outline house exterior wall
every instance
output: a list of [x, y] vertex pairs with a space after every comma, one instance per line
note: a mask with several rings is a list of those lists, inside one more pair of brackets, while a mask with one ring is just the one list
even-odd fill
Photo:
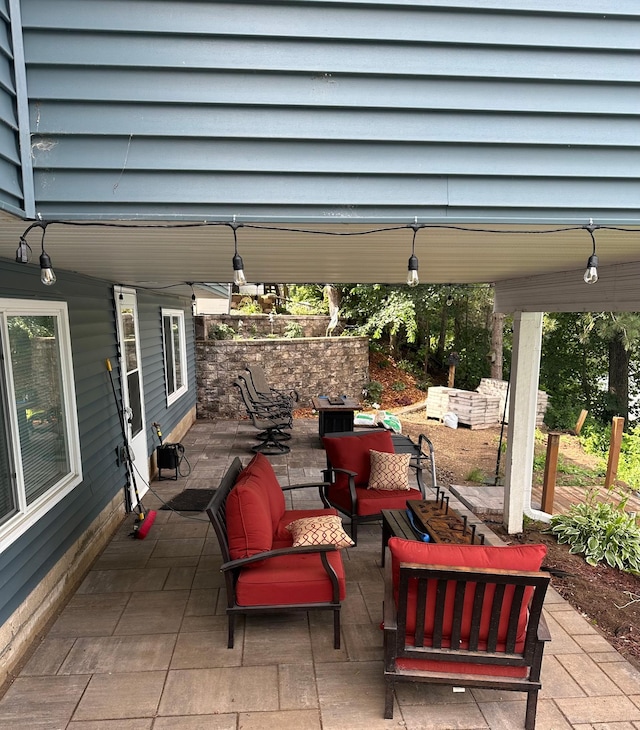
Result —
[[[20, 148], [20, 125], [19, 108], [27, 112], [26, 89], [24, 83], [24, 64], [22, 56], [20, 18], [16, 8], [16, 3], [9, 0], [0, 0], [0, 209], [18, 215], [25, 215], [25, 198], [22, 175], [25, 171], [30, 181], [29, 186], [32, 190], [31, 170], [30, 159], [24, 171]], [[25, 139], [28, 140], [28, 119], [23, 118]], [[19, 41], [16, 47], [13, 36], [14, 29], [18, 36]]]
[[164, 0], [25, 0], [21, 1], [37, 210], [46, 218], [184, 218], [331, 221], [425, 221], [576, 222], [636, 219], [639, 189], [640, 144], [637, 136], [640, 6], [635, 0], [496, 0], [425, 2], [341, 2], [336, 0], [263, 2], [168, 2]]
[[[120, 423], [105, 362], [108, 357], [114, 366], [115, 387], [119, 394], [119, 377], [113, 288], [111, 283], [56, 270], [57, 281], [54, 287], [43, 287], [37, 266], [0, 261], [0, 291], [5, 299], [65, 301], [68, 311], [82, 468], [82, 481], [0, 553], [0, 685], [17, 652], [16, 643], [24, 642], [24, 630], [38, 630], [86, 569], [88, 556], [94, 556], [124, 516], [125, 469], [114, 454], [123, 441]], [[140, 290], [137, 295], [147, 427], [148, 454], [152, 454], [158, 442], [150, 423], [159, 421], [166, 436], [177, 430], [180, 434], [194, 421], [196, 391], [193, 325], [190, 301], [157, 292]], [[188, 391], [171, 406], [167, 406], [165, 383], [161, 313], [163, 307], [185, 311]]]

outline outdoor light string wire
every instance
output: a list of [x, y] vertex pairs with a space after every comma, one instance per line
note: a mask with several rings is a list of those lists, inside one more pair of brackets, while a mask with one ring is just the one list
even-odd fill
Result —
[[[30, 223], [20, 238], [20, 242], [15, 260], [24, 263], [28, 262], [28, 250], [31, 250], [26, 240], [26, 235], [35, 227], [41, 227], [44, 233], [49, 226], [113, 228], [133, 230], [138, 229], [152, 229], [175, 230], [225, 226], [233, 231], [235, 251], [237, 257], [237, 229], [241, 228], [308, 235], [327, 236], [364, 236], [408, 229], [414, 232], [414, 246], [416, 232], [421, 229], [438, 229], [496, 235], [531, 235], [536, 236], [553, 235], [570, 231], [586, 230], [591, 236], [595, 256], [595, 241], [594, 232], [598, 230], [611, 230], [634, 233], [638, 230], [621, 226], [603, 225], [594, 224], [592, 219], [586, 224], [559, 227], [545, 230], [519, 229], [502, 229], [482, 227], [470, 225], [419, 222], [415, 216], [414, 223], [388, 226], [357, 231], [322, 230], [287, 226], [237, 222], [235, 214], [232, 221], [205, 221], [158, 223], [148, 222], [142, 223], [115, 221], [76, 221], [60, 220], [46, 221], [40, 220]], [[161, 290], [183, 285], [184, 281], [174, 284], [155, 287], [139, 287], [145, 289]], [[186, 282], [192, 286], [194, 282]]]

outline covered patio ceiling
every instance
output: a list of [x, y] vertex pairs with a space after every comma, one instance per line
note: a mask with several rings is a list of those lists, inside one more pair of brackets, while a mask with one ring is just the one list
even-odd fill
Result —
[[[131, 286], [168, 287], [186, 282], [229, 282], [232, 276], [233, 232], [229, 225], [200, 222], [84, 221], [71, 225], [55, 221], [48, 225], [45, 246], [55, 269], [66, 270]], [[382, 225], [342, 222], [320, 224], [255, 222], [243, 222], [237, 230], [239, 253], [243, 256], [245, 273], [249, 282], [314, 283], [404, 283], [413, 235], [410, 224]], [[421, 283], [485, 283], [583, 269], [593, 248], [589, 232], [579, 226], [424, 222], [425, 227], [417, 232], [415, 251], [420, 263], [419, 274]], [[624, 230], [596, 229], [597, 252], [602, 266], [640, 262], [640, 226], [624, 225]], [[19, 238], [30, 224], [3, 213], [0, 219], [0, 257], [14, 260]], [[30, 265], [37, 269], [41, 247], [41, 231], [35, 228], [26, 237], [32, 250]]]

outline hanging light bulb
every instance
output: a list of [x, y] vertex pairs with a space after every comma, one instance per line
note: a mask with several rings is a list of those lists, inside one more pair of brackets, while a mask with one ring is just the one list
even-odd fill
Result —
[[239, 287], [245, 285], [247, 282], [243, 269], [244, 267], [242, 257], [238, 254], [237, 245], [237, 226], [234, 216], [234, 221], [231, 225], [234, 238], [234, 255], [232, 260], [233, 270], [233, 283]]
[[192, 303], [192, 315], [196, 316], [197, 312], [197, 301], [195, 293], [193, 286], [193, 283], [190, 283], [190, 284], [192, 291], [191, 299]]
[[412, 251], [408, 261], [408, 272], [406, 282], [409, 287], [414, 287], [419, 284], [418, 269], [418, 259], [415, 255], [415, 243], [417, 232], [420, 227], [416, 224], [412, 225], [413, 230]]
[[590, 223], [586, 228], [592, 238], [593, 248], [592, 253], [588, 260], [586, 268], [583, 277], [585, 283], [590, 284], [598, 282], [598, 272], [597, 270], [599, 261], [596, 252], [596, 243], [594, 234], [595, 226], [594, 227], [591, 220]]
[[46, 224], [42, 224], [42, 243], [41, 241], [42, 251], [39, 260], [41, 271], [41, 282], [48, 287], [56, 283], [56, 276], [53, 270], [51, 260], [44, 248], [44, 242], [46, 230]]

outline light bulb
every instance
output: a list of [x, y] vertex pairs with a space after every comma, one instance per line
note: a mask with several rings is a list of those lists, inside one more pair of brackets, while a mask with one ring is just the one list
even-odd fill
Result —
[[595, 254], [590, 256], [587, 263], [587, 267], [584, 274], [583, 278], [585, 283], [590, 284], [598, 282], [598, 273], [597, 269], [598, 265], [598, 258]]
[[41, 279], [42, 284], [50, 286], [56, 283], [56, 276], [52, 268], [51, 258], [43, 251], [40, 257]]
[[233, 257], [233, 271], [234, 269], [233, 280], [234, 284], [238, 286], [244, 286], [247, 282], [243, 269], [243, 262], [241, 257], [239, 254], [235, 253]]
[[418, 269], [418, 260], [416, 256], [412, 254], [409, 259], [408, 264], [408, 272], [406, 282], [408, 286], [413, 287], [417, 286], [419, 284]]

